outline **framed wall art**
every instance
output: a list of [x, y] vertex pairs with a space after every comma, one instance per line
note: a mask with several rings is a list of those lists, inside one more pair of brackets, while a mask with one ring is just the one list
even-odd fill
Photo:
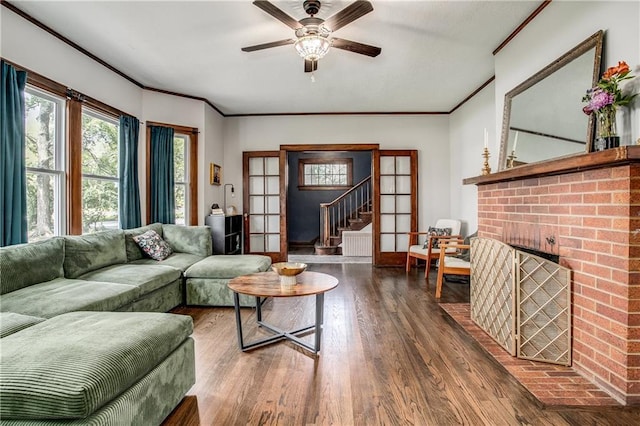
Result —
[[222, 183], [222, 167], [216, 164], [212, 163], [210, 163], [210, 184], [213, 185], [221, 185]]

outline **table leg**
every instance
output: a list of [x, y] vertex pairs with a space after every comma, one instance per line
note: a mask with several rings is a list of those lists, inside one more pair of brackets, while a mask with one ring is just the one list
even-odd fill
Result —
[[236, 320], [238, 343], [241, 350], [245, 349], [244, 348], [243, 339], [242, 326], [242, 322], [240, 310], [239, 294], [235, 292], [233, 293], [234, 299], [234, 304]]
[[256, 314], [258, 323], [260, 323], [262, 320], [261, 301], [261, 299], [260, 297], [256, 297]]
[[317, 353], [320, 351], [321, 337], [323, 321], [324, 293], [318, 293], [316, 296], [316, 308], [315, 331], [315, 348], [314, 352]]

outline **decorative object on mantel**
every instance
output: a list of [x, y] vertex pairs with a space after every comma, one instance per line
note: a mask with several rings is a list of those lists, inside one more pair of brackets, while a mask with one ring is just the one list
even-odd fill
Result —
[[488, 133], [486, 127], [484, 130], [484, 147], [482, 157], [483, 155], [484, 161], [482, 171], [482, 175], [487, 175], [491, 173], [491, 168], [489, 164], [488, 160], [490, 156], [488, 148]]
[[595, 87], [588, 89], [582, 100], [588, 104], [582, 110], [588, 115], [594, 113], [596, 117], [597, 135], [594, 145], [596, 151], [601, 151], [607, 149], [618, 147], [620, 143], [620, 138], [616, 130], [616, 116], [617, 108], [627, 106], [637, 94], [623, 94], [619, 84], [623, 81], [634, 78], [630, 73], [630, 69], [626, 62], [620, 61], [617, 66], [609, 67], [604, 73]]
[[507, 168], [513, 168], [514, 166], [514, 161], [517, 157], [516, 156], [516, 151], [518, 139], [518, 131], [516, 131], [514, 141], [513, 148], [510, 155], [507, 158]]

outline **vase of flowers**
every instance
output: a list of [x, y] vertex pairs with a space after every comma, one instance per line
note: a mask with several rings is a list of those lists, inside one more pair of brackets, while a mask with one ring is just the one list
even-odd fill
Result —
[[616, 126], [616, 113], [618, 108], [626, 106], [632, 101], [636, 94], [623, 94], [620, 85], [621, 82], [633, 78], [630, 74], [629, 66], [624, 61], [620, 61], [617, 66], [609, 67], [602, 76], [595, 87], [588, 89], [582, 100], [588, 104], [583, 108], [583, 112], [588, 115], [595, 114], [596, 119], [597, 131], [594, 146], [596, 151], [617, 147], [620, 143], [620, 138], [617, 133]]

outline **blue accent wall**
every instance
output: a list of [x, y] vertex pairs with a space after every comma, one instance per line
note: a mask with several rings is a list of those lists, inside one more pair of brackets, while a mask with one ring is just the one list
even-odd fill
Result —
[[352, 158], [353, 164], [353, 181], [354, 185], [371, 175], [371, 167], [372, 155], [370, 151], [354, 151], [352, 152], [288, 152], [288, 209], [287, 213], [288, 225], [288, 241], [295, 243], [306, 243], [318, 238], [320, 232], [319, 207], [320, 203], [327, 203], [332, 201], [348, 190], [298, 190], [298, 165], [299, 159], [308, 158]]

